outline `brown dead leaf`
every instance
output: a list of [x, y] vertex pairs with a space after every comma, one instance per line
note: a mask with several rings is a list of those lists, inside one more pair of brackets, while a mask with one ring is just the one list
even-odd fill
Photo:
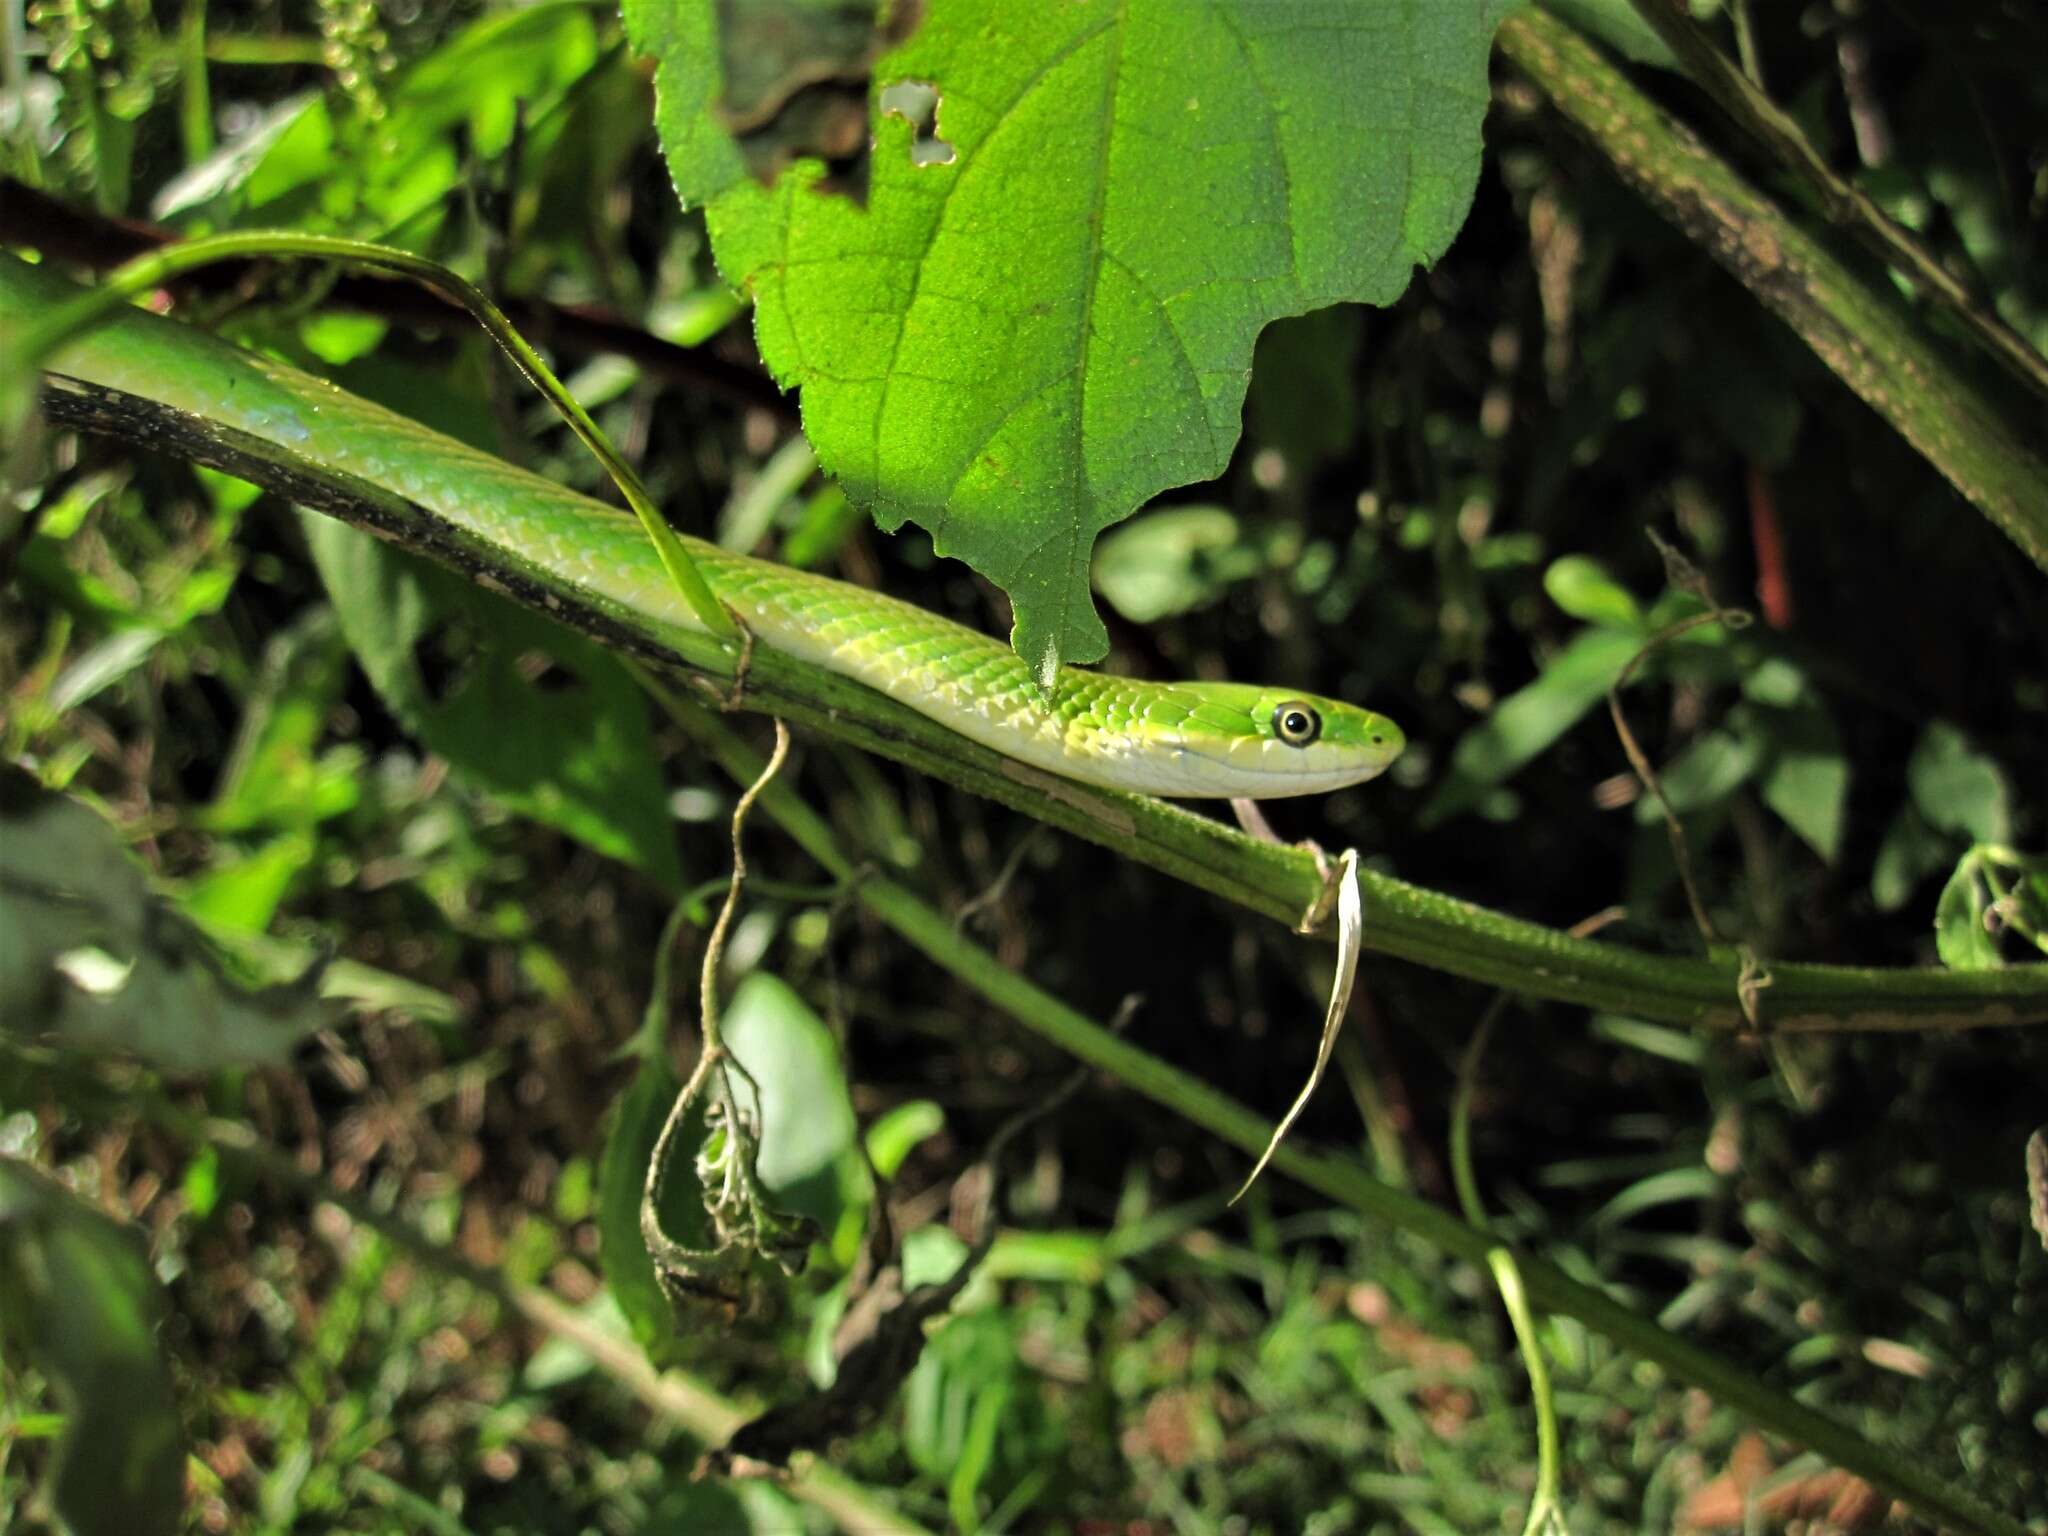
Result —
[[1828, 1532], [1852, 1533], [1877, 1529], [1893, 1512], [1893, 1504], [1863, 1480], [1833, 1467], [1805, 1475], [1773, 1480], [1774, 1461], [1762, 1437], [1752, 1432], [1740, 1437], [1724, 1470], [1693, 1493], [1681, 1510], [1676, 1528], [1681, 1532], [1743, 1529], [1753, 1516], [1767, 1529], [1785, 1528], [1797, 1519], [1815, 1522], [1805, 1527], [1810, 1536], [1822, 1536]]

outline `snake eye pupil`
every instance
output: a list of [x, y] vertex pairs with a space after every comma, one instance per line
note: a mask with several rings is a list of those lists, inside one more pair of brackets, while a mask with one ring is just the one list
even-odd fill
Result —
[[1321, 719], [1314, 709], [1305, 704], [1297, 702], [1286, 702], [1276, 707], [1273, 717], [1273, 729], [1280, 740], [1292, 746], [1305, 747], [1315, 741], [1321, 730]]

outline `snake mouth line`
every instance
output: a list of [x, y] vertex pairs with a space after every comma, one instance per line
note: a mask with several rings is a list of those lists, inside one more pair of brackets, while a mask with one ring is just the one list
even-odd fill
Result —
[[1377, 777], [1390, 766], [1394, 758], [1390, 756], [1376, 763], [1311, 770], [1242, 762], [1198, 748], [1183, 741], [1170, 743], [1176, 756], [1191, 757], [1233, 774], [1267, 783], [1278, 781], [1300, 786], [1294, 794], [1320, 793], [1365, 782]]

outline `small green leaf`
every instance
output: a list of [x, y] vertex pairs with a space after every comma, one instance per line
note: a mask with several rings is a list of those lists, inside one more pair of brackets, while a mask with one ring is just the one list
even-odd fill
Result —
[[740, 983], [725, 1010], [722, 1028], [728, 1046], [758, 1089], [760, 1138], [757, 1170], [763, 1185], [785, 1209], [813, 1218], [827, 1234], [833, 1231], [847, 1205], [866, 1195], [866, 1174], [855, 1148], [857, 1127], [838, 1043], [828, 1027], [792, 988], [771, 974], [755, 971]]
[[205, 489], [221, 526], [232, 527], [239, 516], [256, 502], [263, 493], [260, 487], [239, 478], [194, 464], [191, 469], [199, 484]]
[[1887, 830], [1873, 863], [1871, 891], [1873, 901], [1879, 911], [1892, 912], [1904, 907], [1920, 883], [1945, 866], [1953, 855], [1954, 841], [1931, 828], [1911, 803], [1901, 805]]
[[[1350, 300], [1386, 304], [1444, 250], [1466, 215], [1479, 164], [1495, 0], [1356, 0], [1304, 26], [1296, 9], [1255, 0], [1099, 0], [1021, 6], [1006, 0], [930, 0], [915, 33], [873, 65], [865, 203], [826, 188], [820, 161], [798, 161], [766, 188], [750, 178], [719, 114], [721, 67], [713, 0], [625, 5], [628, 34], [657, 63], [657, 124], [674, 181], [686, 201], [702, 200], [720, 270], [755, 299], [757, 344], [778, 379], [803, 390], [804, 424], [825, 468], [888, 529], [912, 518], [931, 531], [938, 553], [959, 557], [1007, 589], [1017, 618], [1012, 642], [1048, 687], [1058, 661], [1100, 658], [1108, 642], [1087, 590], [1094, 538], [1161, 490], [1221, 474], [1236, 444], [1255, 340], [1268, 321]], [[912, 82], [937, 93], [931, 122], [881, 110], [882, 92]]]
[[1669, 1205], [1711, 1200], [1724, 1184], [1721, 1177], [1705, 1166], [1686, 1166], [1666, 1169], [1639, 1179], [1623, 1188], [1595, 1212], [1592, 1219], [1595, 1225], [1603, 1228], [1621, 1224], [1645, 1212]]
[[1232, 583], [1258, 571], [1264, 563], [1258, 553], [1242, 542], [1238, 520], [1224, 508], [1213, 506], [1176, 506], [1144, 514], [1103, 537], [1096, 547], [1093, 578], [1096, 589], [1127, 621], [1147, 624], [1201, 607], [1220, 598]]
[[301, 319], [298, 328], [299, 341], [320, 361], [333, 367], [341, 367], [375, 350], [389, 329], [389, 322], [379, 317], [341, 312], [324, 312]]
[[1745, 697], [1756, 703], [1778, 709], [1795, 709], [1812, 703], [1813, 697], [1805, 674], [1795, 665], [1780, 657], [1768, 657], [1742, 678], [1742, 688]]
[[1797, 668], [1772, 660], [1745, 679], [1745, 692], [1763, 706], [1753, 709], [1758, 731], [1775, 749], [1759, 788], [1766, 804], [1826, 862], [1832, 863], [1837, 855], [1846, 813], [1849, 768], [1835, 724]]
[[1563, 612], [1588, 623], [1613, 629], [1640, 631], [1643, 627], [1643, 614], [1636, 598], [1615, 580], [1598, 561], [1584, 555], [1568, 555], [1553, 561], [1544, 574], [1545, 591]]
[[1765, 775], [1760, 789], [1767, 805], [1827, 863], [1835, 862], [1844, 822], [1849, 774], [1846, 759], [1838, 752], [1781, 752]]
[[354, 126], [319, 96], [293, 101], [253, 161], [228, 167], [201, 193], [257, 216], [240, 222], [332, 228], [337, 224], [388, 230], [404, 222], [433, 218], [472, 160], [490, 161], [506, 152], [517, 122], [548, 124], [550, 108], [589, 71], [598, 53], [593, 19], [575, 4], [534, 4], [474, 22], [430, 53], [387, 90], [385, 114], [375, 127], [375, 148], [360, 142]]
[[1992, 759], [1972, 749], [1963, 734], [1945, 721], [1935, 720], [1926, 725], [1907, 765], [1907, 786], [1920, 813], [1932, 827], [1983, 843], [2005, 843], [2011, 838], [2010, 792], [2003, 773]]
[[531, 612], [332, 519], [303, 514], [305, 534], [348, 641], [382, 699], [422, 742], [517, 810], [641, 870], [670, 892], [682, 886], [673, 830], [642, 694], [622, 665], [599, 646]]
[[1583, 631], [1547, 663], [1536, 680], [1499, 703], [1489, 715], [1462, 736], [1451, 754], [1448, 774], [1422, 813], [1422, 825], [1431, 826], [1478, 804], [1488, 789], [1504, 780], [1545, 750], [1599, 703], [1641, 647], [1639, 636], [1614, 630], [1594, 629]]
[[77, 708], [140, 667], [165, 638], [164, 632], [148, 627], [118, 629], [106, 639], [94, 645], [70, 662], [52, 683], [43, 703], [50, 712], [61, 714]]
[[186, 1449], [172, 1383], [156, 1342], [167, 1316], [163, 1295], [134, 1232], [111, 1221], [21, 1162], [0, 1157], [0, 1324], [18, 1349], [55, 1384], [68, 1412], [64, 1437], [50, 1475], [52, 1501], [64, 1524], [76, 1536], [171, 1536], [182, 1528]]
[[213, 832], [307, 828], [352, 809], [360, 797], [361, 752], [344, 746], [321, 756], [318, 750], [334, 706], [340, 701], [348, 678], [348, 648], [331, 608], [315, 607], [293, 624], [272, 635], [264, 647], [262, 663], [211, 804], [198, 813], [198, 824]]
[[298, 873], [313, 860], [317, 843], [307, 832], [293, 832], [277, 837], [253, 854], [217, 864], [185, 889], [181, 903], [189, 914], [207, 924], [254, 933], [266, 930]]
[[185, 1168], [180, 1184], [187, 1215], [196, 1221], [204, 1221], [215, 1209], [220, 1198], [221, 1186], [219, 1153], [208, 1144], [199, 1148]]
[[858, 528], [864, 518], [836, 485], [827, 485], [805, 503], [795, 526], [784, 541], [780, 552], [782, 561], [800, 569], [814, 569], [833, 557]]
[[1995, 935], [1986, 928], [1984, 919], [1989, 903], [1979, 868], [1980, 853], [1974, 848], [1961, 857], [1938, 899], [1935, 916], [1936, 947], [1944, 965], [1957, 970], [1992, 969], [2005, 964]]
[[[986, 1415], [1011, 1416], [1007, 1436], [995, 1436], [996, 1450], [1017, 1459], [1038, 1415], [1030, 1410], [1034, 1393], [1018, 1393], [1017, 1323], [1008, 1311], [993, 1309], [954, 1316], [932, 1336], [904, 1388], [903, 1445], [911, 1464], [926, 1475], [953, 1484], [964, 1461], [972, 1456], [977, 1476], [984, 1468], [971, 1443], [982, 1437]], [[978, 1519], [960, 1528], [977, 1529]]]
[[[333, 959], [320, 972], [320, 997], [369, 1012], [400, 1011], [422, 1024], [451, 1024], [462, 1016], [462, 1007], [449, 995], [415, 981], [347, 959]], [[209, 939], [231, 959], [238, 974], [246, 975], [254, 983], [284, 986], [290, 979], [304, 974], [322, 958], [322, 951], [313, 944], [247, 930], [201, 924]]]
[[929, 1100], [912, 1100], [896, 1106], [876, 1119], [865, 1134], [869, 1161], [882, 1179], [893, 1179], [915, 1147], [945, 1129], [945, 1112], [936, 1102]]

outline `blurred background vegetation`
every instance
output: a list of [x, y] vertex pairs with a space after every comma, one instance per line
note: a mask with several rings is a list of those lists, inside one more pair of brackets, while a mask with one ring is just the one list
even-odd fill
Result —
[[[689, 1480], [703, 1446], [601, 1349], [513, 1304], [539, 1286], [603, 1338], [629, 1339], [597, 1259], [602, 1154], [671, 906], [686, 895], [674, 990], [686, 999], [728, 859], [732, 790], [619, 673], [450, 577], [380, 557], [427, 604], [404, 687], [380, 677], [347, 595], [362, 549], [235, 481], [103, 441], [52, 438], [0, 511], [0, 751], [101, 810], [173, 905], [243, 960], [285, 975], [331, 948], [352, 1001], [285, 1065], [181, 1077], [0, 1046], [0, 1154], [53, 1173], [77, 1201], [0, 1183], [0, 1221], [78, 1224], [82, 1291], [127, 1252], [67, 1208], [138, 1224], [168, 1303], [156, 1340], [189, 1441], [192, 1530], [795, 1531], [853, 1519], [764, 1483]], [[1683, 820], [1712, 921], [1770, 958], [1887, 965], [2016, 963], [2028, 945], [1975, 919], [2024, 869], [1999, 855], [2048, 847], [2048, 582], [1739, 284], [1647, 206], [1500, 61], [1476, 206], [1451, 253], [1388, 311], [1324, 311], [1266, 332], [1234, 464], [1110, 533], [1095, 568], [1120, 670], [1283, 680], [1385, 709], [1412, 743], [1388, 780], [1271, 812], [1276, 827], [1489, 907], [1667, 952], [1696, 943], [1668, 840], [1602, 708], [1608, 684], [1678, 606], [1653, 530], [1757, 624], [1659, 651], [1628, 689], [1629, 716]], [[44, 0], [8, 11], [0, 243], [103, 269], [154, 237], [269, 226], [352, 234], [428, 251], [504, 295], [680, 525], [872, 585], [1002, 634], [1001, 598], [910, 531], [885, 539], [817, 478], [653, 143], [649, 78], [599, 6]], [[1010, 1149], [993, 1253], [889, 1411], [832, 1457], [837, 1471], [924, 1528], [1141, 1533], [1516, 1529], [1535, 1479], [1529, 1391], [1488, 1276], [1270, 1178], [1226, 1212], [1242, 1159], [1100, 1080]], [[1511, 1003], [1480, 1070], [1472, 1124], [1479, 1179], [1502, 1233], [2024, 1518], [2048, 1513], [2048, 1256], [2029, 1228], [2022, 1147], [2047, 1114], [2048, 1049], [2035, 1031], [1734, 1041], [1558, 1005]], [[751, 891], [726, 956], [735, 1043], [816, 1141], [785, 1174], [827, 1233], [823, 1260], [761, 1310], [657, 1343], [682, 1380], [759, 1406], [825, 1371], [876, 1163], [913, 1272], [958, 1263], [955, 1184], [1001, 1124], [1064, 1080], [1068, 1063], [908, 951], [769, 828], [753, 830]], [[1129, 1038], [1272, 1113], [1290, 1101], [1311, 1057], [1328, 961], [1281, 928], [886, 763], [800, 742], [797, 780], [862, 858], [952, 912], [1004, 963], [1100, 1020], [1136, 995]], [[1700, 13], [1811, 140], [2037, 349], [2048, 343], [2048, 21], [2019, 0], [1803, 2]], [[1756, 1529], [1818, 1514], [1873, 1525], [1886, 1509], [1569, 1321], [1547, 1319], [1572, 1531], [1741, 1528], [1744, 1489], [1772, 1474]], [[181, 311], [564, 482], [599, 491], [599, 470], [473, 330], [400, 295], [291, 268], [190, 290]], [[1491, 995], [1438, 973], [1369, 957], [1335, 1074], [1298, 1134], [1359, 1151], [1382, 1177], [1443, 1201], [1456, 1064]], [[13, 1334], [0, 1363], [0, 1524], [42, 1529], [62, 1403], [18, 1335], [71, 1287], [0, 1271]], [[1805, 194], [1613, 14], [1637, 82], [1796, 210]], [[1925, 326], [2037, 441], [2044, 407], [1927, 313]], [[316, 1201], [308, 1180], [420, 1229], [486, 1284]], [[268, 1176], [193, 1130], [200, 1116], [249, 1129], [287, 1164]], [[665, 807], [652, 836], [619, 843], [608, 804]]]

